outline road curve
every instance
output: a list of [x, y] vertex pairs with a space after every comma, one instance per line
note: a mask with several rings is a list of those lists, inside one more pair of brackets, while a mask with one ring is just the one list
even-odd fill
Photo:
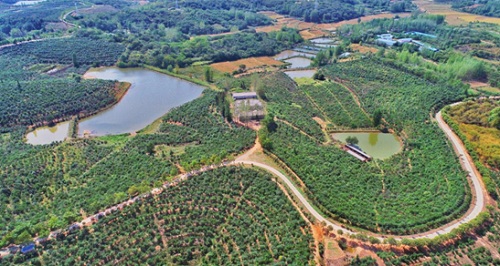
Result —
[[[201, 169], [178, 175], [175, 179], [169, 182], [165, 182], [162, 187], [153, 189], [149, 192], [135, 197], [110, 207], [84, 219], [83, 221], [72, 224], [81, 227], [93, 223], [98, 220], [101, 215], [106, 215], [120, 210], [124, 207], [133, 204], [138, 200], [142, 198], [151, 196], [153, 194], [161, 193], [170, 186], [174, 185], [200, 173], [221, 167], [226, 167], [232, 165], [252, 165], [263, 169], [273, 174], [279, 178], [287, 185], [290, 190], [314, 218], [320, 222], [325, 222], [327, 226], [332, 226], [335, 231], [341, 229], [344, 233], [351, 234], [356, 234], [356, 232], [350, 230], [338, 224], [332, 222], [317, 212], [309, 202], [299, 191], [293, 183], [286, 176], [276, 169], [271, 166], [258, 162], [238, 158], [231, 162], [224, 162], [220, 164], [202, 167]], [[392, 237], [398, 241], [405, 238], [414, 239], [427, 238], [431, 239], [450, 232], [461, 225], [470, 221], [478, 216], [485, 206], [485, 196], [482, 184], [472, 161], [459, 138], [444, 121], [440, 111], [436, 115], [436, 121], [453, 145], [454, 149], [460, 160], [464, 169], [469, 175], [475, 195], [473, 199], [472, 206], [469, 210], [466, 215], [439, 228], [435, 229], [415, 235], [397, 236], [377, 234], [373, 233], [371, 235], [383, 241], [387, 237]], [[9, 246], [20, 246], [13, 244]], [[53, 231], [49, 237], [50, 239], [53, 233]], [[460, 102], [452, 105], [460, 104]], [[36, 237], [33, 241], [37, 241]]]
[[[462, 224], [469, 222], [478, 216], [485, 206], [485, 197], [480, 178], [477, 174], [475, 166], [459, 138], [444, 121], [440, 111], [436, 115], [436, 120], [439, 126], [443, 131], [451, 142], [464, 170], [467, 172], [472, 184], [471, 190], [474, 190], [475, 197], [472, 200], [472, 206], [469, 210], [466, 215], [439, 228], [426, 232], [413, 235], [399, 236], [391, 236], [397, 240], [405, 238], [418, 239], [423, 238], [427, 238], [431, 239], [443, 234], [449, 233], [454, 229], [458, 228]], [[257, 166], [270, 172], [281, 179], [285, 183], [298, 199], [301, 203], [312, 215], [316, 219], [321, 222], [325, 222], [327, 226], [332, 226], [336, 230], [340, 229], [349, 234], [355, 234], [355, 232], [333, 223], [316, 211], [306, 198], [302, 195], [293, 183], [283, 174], [276, 169], [268, 165], [262, 163], [246, 160], [240, 160], [236, 159], [233, 164], [241, 164]], [[376, 237], [383, 241], [384, 237], [381, 235], [376, 233]]]

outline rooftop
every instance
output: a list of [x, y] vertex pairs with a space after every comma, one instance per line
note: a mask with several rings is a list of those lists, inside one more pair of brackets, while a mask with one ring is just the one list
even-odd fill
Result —
[[234, 99], [244, 99], [253, 98], [257, 98], [257, 96], [256, 92], [243, 92], [241, 93], [233, 93], [232, 95]]

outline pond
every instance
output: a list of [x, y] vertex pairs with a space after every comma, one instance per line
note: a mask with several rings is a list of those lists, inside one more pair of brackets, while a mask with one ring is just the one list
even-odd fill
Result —
[[[114, 134], [131, 133], [139, 130], [150, 124], [173, 108], [188, 102], [200, 96], [204, 88], [200, 86], [187, 81], [153, 71], [139, 68], [122, 69], [114, 67], [90, 69], [85, 75], [86, 77], [112, 80], [125, 81], [131, 83], [131, 87], [119, 102], [110, 108], [90, 117], [81, 120], [78, 126], [78, 134], [81, 138], [86, 133], [95, 136]], [[55, 141], [62, 141], [67, 137], [69, 129], [69, 122], [62, 122], [53, 127], [41, 127], [26, 135], [27, 143], [38, 145], [39, 144], [49, 144]]]
[[68, 136], [69, 128], [69, 121], [60, 123], [52, 127], [42, 127], [38, 128], [31, 132], [26, 135], [27, 143], [35, 145], [49, 144], [56, 141], [62, 141]]
[[333, 39], [327, 38], [315, 38], [317, 39], [313, 39], [309, 40], [313, 43], [318, 44], [320, 44], [333, 43], [334, 41]]
[[290, 50], [286, 50], [278, 54], [274, 57], [274, 59], [279, 60], [287, 59], [291, 57], [301, 56], [302, 57], [313, 58], [314, 56], [313, 54], [305, 53], [306, 52], [301, 52]]
[[292, 58], [284, 60], [284, 62], [291, 63], [290, 69], [291, 68], [302, 68], [309, 67], [312, 61], [310, 59], [301, 57], [296, 57]]
[[371, 132], [344, 132], [342, 133], [334, 133], [333, 136], [336, 140], [339, 140], [345, 143], [345, 140], [350, 136], [356, 137], [359, 141], [358, 145], [363, 151], [371, 156], [376, 159], [385, 159], [391, 156], [400, 152], [402, 147], [400, 142], [397, 136], [392, 134], [387, 133]]
[[289, 77], [293, 79], [296, 78], [302, 78], [306, 77], [311, 79], [316, 72], [316, 70], [297, 70], [295, 71], [285, 71], [284, 73], [288, 75]]
[[204, 88], [200, 86], [187, 81], [146, 69], [136, 68], [122, 69], [114, 67], [90, 69], [85, 75], [88, 77], [111, 80], [126, 81], [131, 83], [131, 87], [119, 103], [106, 110], [88, 118], [81, 120], [78, 131], [79, 136], [83, 136], [85, 132], [97, 136], [135, 132], [143, 128], [166, 113], [171, 109], [188, 102], [200, 96]]

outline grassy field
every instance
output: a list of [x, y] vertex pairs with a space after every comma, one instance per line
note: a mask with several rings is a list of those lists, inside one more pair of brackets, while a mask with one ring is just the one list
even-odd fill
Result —
[[274, 58], [263, 56], [265, 57], [253, 57], [232, 61], [223, 62], [211, 64], [211, 68], [212, 67], [217, 70], [222, 72], [231, 73], [234, 71], [239, 69], [241, 65], [245, 65], [247, 70], [248, 69], [265, 66], [277, 66], [285, 64], [280, 61], [273, 59]]
[[450, 4], [439, 4], [432, 1], [426, 0], [415, 0], [414, 3], [422, 10], [428, 13], [446, 15], [446, 21], [451, 25], [457, 25], [466, 24], [470, 22], [482, 22], [489, 23], [500, 24], [500, 18], [489, 17], [485, 16], [456, 11], [452, 9]]

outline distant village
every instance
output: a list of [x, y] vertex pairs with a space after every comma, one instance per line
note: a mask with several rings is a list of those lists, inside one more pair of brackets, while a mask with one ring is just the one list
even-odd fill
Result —
[[[419, 51], [421, 51], [425, 49], [435, 52], [439, 51], [440, 50], [430, 45], [418, 40], [416, 40], [412, 38], [405, 38], [397, 39], [391, 34], [380, 34], [382, 35], [377, 35], [376, 44], [383, 46], [390, 47], [397, 45], [402, 45], [406, 43], [415, 45], [419, 47]], [[420, 37], [433, 38], [431, 39], [437, 38], [437, 36], [429, 34], [418, 32], [407, 32], [406, 35], [409, 36], [416, 36]]]

